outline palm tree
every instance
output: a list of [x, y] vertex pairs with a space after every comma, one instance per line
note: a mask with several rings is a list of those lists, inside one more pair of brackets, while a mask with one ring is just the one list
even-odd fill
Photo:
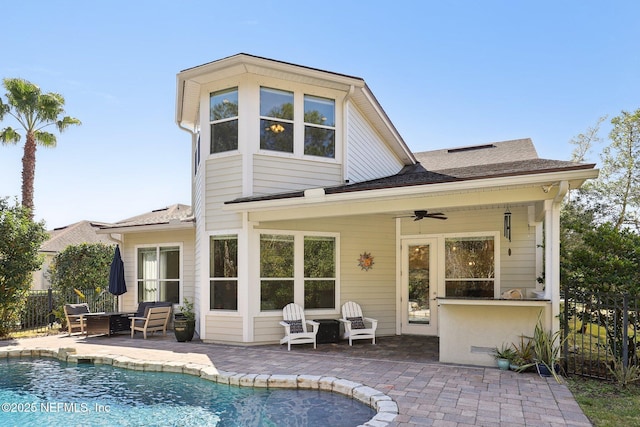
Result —
[[[31, 218], [33, 218], [33, 212], [34, 182], [37, 144], [46, 147], [55, 147], [57, 140], [54, 134], [42, 130], [49, 126], [55, 125], [60, 133], [71, 125], [81, 125], [80, 120], [67, 116], [63, 116], [65, 100], [62, 95], [55, 93], [49, 93], [43, 94], [38, 86], [25, 80], [17, 78], [4, 78], [3, 85], [6, 90], [6, 104], [0, 97], [0, 121], [7, 114], [15, 118], [26, 133], [26, 139], [22, 161], [22, 206], [28, 209]], [[21, 136], [17, 130], [9, 127], [0, 130], [0, 141], [3, 145], [19, 143]]]

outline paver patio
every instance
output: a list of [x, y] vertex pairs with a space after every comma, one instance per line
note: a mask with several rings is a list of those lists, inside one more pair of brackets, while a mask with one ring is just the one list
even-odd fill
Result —
[[345, 341], [338, 344], [319, 344], [315, 351], [311, 345], [296, 345], [289, 353], [283, 345], [246, 346], [209, 344], [198, 342], [178, 343], [170, 333], [166, 338], [158, 335], [145, 340], [124, 335], [111, 336], [67, 337], [63, 335], [19, 340], [0, 341], [0, 348], [74, 348], [80, 353], [124, 356], [134, 359], [167, 362], [185, 362], [203, 365], [213, 365], [219, 370], [252, 374], [285, 375], [307, 375], [339, 378], [359, 383], [384, 393], [397, 403], [399, 413], [389, 426], [442, 426], [453, 427], [476, 426], [592, 426], [565, 385], [556, 383], [553, 378], [542, 378], [535, 374], [522, 374], [490, 368], [442, 364], [437, 361], [437, 338], [408, 336], [380, 337], [376, 346], [366, 342], [357, 342], [350, 348]]

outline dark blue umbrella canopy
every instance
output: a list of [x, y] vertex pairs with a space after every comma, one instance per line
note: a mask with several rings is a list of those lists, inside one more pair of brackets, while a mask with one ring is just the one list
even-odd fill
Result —
[[119, 246], [116, 246], [114, 257], [110, 268], [109, 285], [108, 291], [116, 296], [121, 295], [127, 292], [124, 274], [124, 265], [122, 260], [120, 251]]

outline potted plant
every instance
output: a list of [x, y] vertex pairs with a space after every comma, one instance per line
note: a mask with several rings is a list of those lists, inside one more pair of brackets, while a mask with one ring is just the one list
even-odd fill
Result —
[[191, 341], [193, 338], [195, 330], [195, 315], [193, 303], [191, 303], [185, 298], [180, 312], [176, 313], [174, 317], [174, 332], [178, 342], [182, 342]]
[[554, 333], [545, 329], [542, 323], [541, 315], [539, 316], [538, 321], [534, 330], [534, 336], [532, 337], [534, 358], [534, 364], [538, 372], [542, 376], [553, 376], [560, 383], [559, 374], [562, 342], [560, 329]]
[[532, 340], [524, 336], [520, 336], [520, 343], [512, 343], [512, 347], [514, 352], [514, 358], [509, 368], [518, 372], [523, 372], [529, 368], [533, 366], [534, 357], [533, 346]]
[[510, 347], [504, 344], [500, 348], [496, 347], [494, 350], [493, 355], [497, 362], [499, 369], [504, 370], [509, 370], [510, 364], [514, 360], [515, 354], [514, 350]]

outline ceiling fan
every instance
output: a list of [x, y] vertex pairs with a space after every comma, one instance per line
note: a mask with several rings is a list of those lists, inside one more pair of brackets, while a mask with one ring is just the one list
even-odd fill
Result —
[[425, 218], [429, 218], [442, 220], [446, 220], [447, 218], [444, 214], [444, 213], [439, 212], [431, 213], [426, 210], [416, 210], [413, 215], [408, 216], [408, 217], [414, 218], [414, 221], [418, 221], [423, 219]]

